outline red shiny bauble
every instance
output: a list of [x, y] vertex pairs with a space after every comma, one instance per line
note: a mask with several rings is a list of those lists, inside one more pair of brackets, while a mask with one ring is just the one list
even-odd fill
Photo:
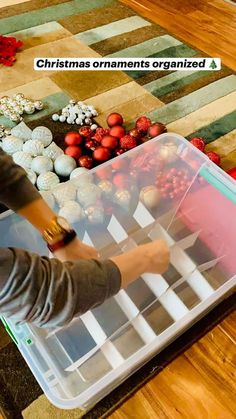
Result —
[[102, 146], [110, 149], [115, 149], [117, 147], [118, 143], [118, 139], [111, 135], [105, 135], [102, 140], [101, 143]]
[[128, 134], [126, 135], [120, 139], [120, 144], [121, 148], [125, 150], [129, 150], [137, 146], [137, 140], [133, 137], [130, 135]]
[[[112, 168], [115, 170], [121, 170], [126, 168], [127, 166], [127, 160], [125, 159], [115, 159], [112, 164]], [[124, 150], [121, 151], [124, 153]]]
[[118, 172], [114, 175], [113, 180], [113, 184], [117, 187], [115, 188], [122, 189], [126, 189], [128, 187], [129, 183], [129, 176], [123, 173], [119, 172]]
[[93, 167], [93, 159], [89, 156], [83, 155], [85, 156], [81, 156], [78, 161], [80, 166], [85, 168], [90, 169]]
[[203, 139], [204, 138], [199, 137], [195, 137], [190, 140], [190, 143], [201, 151], [204, 152], [205, 148], [205, 143]]
[[142, 134], [135, 128], [134, 128], [130, 130], [128, 134], [135, 138], [137, 140], [139, 140], [142, 136]]
[[98, 143], [92, 139], [88, 140], [85, 142], [85, 148], [89, 149], [90, 150], [94, 151], [98, 145]]
[[154, 138], [163, 133], [167, 132], [167, 129], [165, 125], [159, 122], [156, 123], [152, 125], [148, 128], [148, 135], [152, 138]]
[[145, 116], [141, 116], [136, 122], [136, 127], [139, 132], [144, 135], [147, 134], [149, 128], [152, 124], [151, 120]]
[[117, 126], [113, 126], [110, 130], [110, 132], [109, 132], [111, 136], [115, 137], [120, 139], [121, 138], [125, 135], [125, 130], [122, 126], [116, 125]]
[[94, 133], [93, 132], [89, 126], [84, 126], [79, 129], [79, 134], [84, 137], [92, 137], [90, 136]]
[[108, 166], [109, 167], [101, 167], [96, 170], [96, 175], [99, 179], [104, 180], [108, 180], [108, 179], [110, 180], [112, 176], [112, 167]]
[[236, 167], [229, 169], [227, 172], [230, 176], [236, 180]]
[[217, 165], [220, 166], [221, 159], [219, 155], [216, 153], [212, 151], [210, 151], [206, 153], [207, 157], [213, 162]]
[[93, 158], [98, 161], [102, 162], [106, 161], [111, 157], [111, 153], [109, 149], [101, 146], [97, 148], [96, 149], [93, 153]]
[[68, 146], [65, 150], [65, 154], [70, 156], [74, 158], [75, 159], [79, 159], [80, 156], [81, 158], [82, 152], [82, 151], [80, 147], [76, 146]]
[[107, 123], [109, 127], [113, 127], [117, 125], [119, 125], [119, 126], [123, 124], [123, 117], [118, 113], [110, 113], [112, 114], [108, 115], [107, 119]]
[[82, 140], [82, 139], [81, 135], [77, 132], [76, 132], [70, 131], [72, 132], [68, 132], [65, 136], [65, 143], [69, 146], [75, 146], [81, 144]]

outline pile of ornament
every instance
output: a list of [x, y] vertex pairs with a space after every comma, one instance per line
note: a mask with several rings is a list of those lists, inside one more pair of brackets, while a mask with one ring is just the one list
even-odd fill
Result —
[[52, 133], [47, 127], [39, 126], [32, 130], [23, 122], [11, 129], [10, 135], [5, 135], [2, 139], [0, 146], [7, 154], [11, 155], [16, 164], [17, 164], [25, 169], [29, 178], [33, 184], [36, 184], [39, 190], [49, 190], [51, 189], [60, 183], [60, 177], [68, 178], [71, 173], [77, 166], [76, 161], [72, 158], [65, 155], [62, 149], [55, 144]]
[[220, 166], [221, 160], [220, 155], [212, 151], [206, 152], [205, 147], [206, 147], [206, 143], [205, 140], [201, 137], [193, 137], [190, 141], [190, 143], [205, 154], [206, 154], [209, 159], [217, 165]]
[[[71, 124], [84, 125], [93, 125], [93, 118], [99, 115], [96, 109], [92, 105], [88, 105], [81, 101], [76, 102], [75, 100], [70, 100], [68, 104], [62, 109], [61, 114], [56, 113], [52, 115], [52, 119], [54, 122], [58, 122]], [[93, 129], [97, 127], [94, 123], [94, 126], [92, 126], [92, 130]]]
[[103, 128], [101, 127], [94, 129], [94, 126], [84, 126], [80, 128], [78, 132], [73, 131], [66, 134], [65, 139], [66, 148], [64, 153], [74, 158], [78, 163], [78, 165], [89, 169], [112, 158], [120, 155], [144, 142], [161, 134], [167, 131], [166, 127], [161, 123], [156, 123], [152, 124], [151, 120], [145, 116], [138, 118], [135, 124], [135, 127], [127, 132], [126, 131], [123, 125], [123, 117], [118, 113], [111, 113], [107, 118], [107, 124], [109, 128]]
[[18, 122], [23, 120], [22, 114], [32, 114], [36, 111], [41, 111], [44, 107], [43, 102], [39, 100], [35, 101], [31, 99], [27, 98], [21, 93], [16, 93], [18, 94], [14, 94], [12, 98], [7, 96], [2, 97], [0, 100], [0, 112], [4, 117], [8, 118], [13, 122]]

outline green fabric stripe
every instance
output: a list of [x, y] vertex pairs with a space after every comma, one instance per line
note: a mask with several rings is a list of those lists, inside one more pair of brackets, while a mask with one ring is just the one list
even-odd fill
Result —
[[179, 119], [216, 100], [232, 92], [236, 89], [236, 75], [232, 75], [216, 81], [182, 98], [172, 102], [165, 106], [161, 108], [155, 110], [149, 113], [149, 117], [153, 120], [158, 120], [166, 124], [170, 123]]
[[164, 35], [154, 38], [150, 39], [137, 45], [124, 49], [109, 55], [107, 57], [115, 58], [116, 57], [128, 58], [133, 57], [141, 57], [139, 58], [151, 56], [151, 54], [157, 54], [164, 50], [171, 47], [176, 47], [182, 43], [169, 35]]
[[[66, 94], [62, 92], [59, 92], [52, 95], [50, 95], [42, 99], [45, 106], [45, 108], [41, 111], [33, 113], [35, 114], [29, 115], [25, 115], [24, 113], [24, 120], [26, 123], [30, 121], [37, 120], [38, 118], [42, 118], [50, 115], [58, 111], [67, 105], [71, 97]], [[2, 116], [1, 118], [0, 116], [0, 124], [11, 128], [15, 126], [16, 124], [8, 119]]]
[[[176, 58], [174, 57], [180, 58], [191, 57], [195, 55], [196, 51], [186, 45], [182, 44], [175, 47], [171, 47], [150, 56], [148, 57], [162, 58], [166, 58], [170, 57]], [[144, 71], [134, 70], [132, 71], [127, 71], [126, 74], [136, 80], [151, 72], [152, 71]]]
[[48, 7], [30, 12], [6, 18], [0, 20], [0, 33], [5, 34], [14, 32], [43, 24], [48, 22], [57, 20], [78, 13], [83, 13], [95, 8], [101, 7], [112, 4], [114, 0], [73, 0], [69, 2]]
[[183, 87], [190, 84], [196, 80], [203, 78], [207, 76], [212, 72], [210, 71], [197, 71], [199, 72], [194, 72], [194, 74], [188, 75], [188, 72], [186, 72], [186, 77], [182, 78], [162, 87], [158, 88], [158, 87], [153, 90], [152, 94], [157, 97], [160, 97]]
[[172, 73], [155, 80], [152, 81], [143, 85], [144, 88], [152, 94], [157, 90], [170, 85], [178, 80], [181, 80], [197, 72], [194, 70], [192, 71], [176, 71]]
[[[198, 137], [202, 137], [207, 142], [205, 143], [210, 143], [220, 137], [236, 129], [236, 111], [232, 112], [204, 127], [193, 133], [187, 137], [189, 139], [196, 136]], [[222, 142], [222, 146], [223, 148], [223, 144]]]

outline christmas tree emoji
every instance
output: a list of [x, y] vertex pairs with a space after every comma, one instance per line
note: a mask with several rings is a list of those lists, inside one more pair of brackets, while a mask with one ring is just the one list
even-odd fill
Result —
[[217, 65], [214, 59], [211, 61], [211, 65], [210, 63], [209, 68], [214, 69], [218, 68], [217, 67]]

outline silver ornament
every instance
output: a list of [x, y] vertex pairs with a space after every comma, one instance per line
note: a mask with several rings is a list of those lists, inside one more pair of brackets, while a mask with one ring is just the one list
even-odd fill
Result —
[[18, 151], [21, 151], [23, 146], [23, 142], [22, 140], [11, 135], [4, 138], [2, 144], [2, 148], [5, 152], [9, 154], [13, 154]]
[[32, 132], [32, 140], [37, 140], [41, 142], [44, 146], [45, 147], [49, 146], [51, 144], [53, 137], [52, 133], [47, 127], [43, 126], [37, 126]]
[[119, 190], [115, 193], [114, 198], [114, 202], [121, 206], [122, 207], [126, 209], [129, 207], [131, 200], [131, 196], [129, 191], [127, 190]]
[[76, 187], [70, 182], [64, 182], [66, 183], [62, 183], [59, 185], [53, 190], [53, 194], [57, 202], [57, 203], [60, 207], [66, 205], [67, 202], [70, 201], [75, 201], [76, 197]]
[[93, 206], [91, 205], [85, 209], [85, 213], [88, 219], [89, 223], [94, 224], [102, 224], [104, 221], [104, 211], [102, 207], [98, 206]]
[[63, 123], [66, 121], [66, 116], [62, 115], [59, 117], [59, 121]]
[[52, 171], [53, 169], [53, 165], [52, 160], [47, 157], [43, 156], [38, 156], [34, 158], [31, 165], [31, 169], [37, 174], [41, 174]]
[[142, 203], [149, 209], [155, 208], [158, 204], [160, 201], [161, 197], [159, 192], [155, 186], [153, 185], [148, 185], [150, 186], [143, 187], [140, 192], [140, 196], [139, 196]]
[[[12, 129], [10, 128], [5, 128], [4, 132], [5, 136], [10, 136], [12, 132]], [[15, 136], [17, 137], [16, 134]]]
[[34, 106], [36, 110], [40, 111], [41, 110], [44, 108], [44, 105], [42, 101], [38, 100], [34, 102]]
[[52, 120], [56, 122], [57, 121], [59, 121], [59, 115], [57, 114], [53, 114], [52, 116]]
[[73, 201], [69, 201], [60, 209], [59, 214], [59, 216], [64, 217], [69, 223], [74, 224], [80, 222], [83, 218], [84, 215], [81, 207], [77, 202]]
[[35, 156], [39, 156], [43, 154], [44, 148], [43, 144], [40, 141], [36, 140], [30, 140], [26, 142], [25, 142], [23, 146], [23, 151], [27, 152], [28, 153], [32, 156], [37, 157]]
[[85, 118], [85, 124], [90, 125], [92, 121], [91, 120], [90, 118]]
[[33, 114], [35, 111], [35, 106], [32, 104], [28, 104], [24, 106], [24, 112], [27, 114]]
[[67, 155], [62, 155], [58, 157], [57, 157], [54, 163], [54, 168], [56, 173], [61, 176], [66, 177], [70, 176], [71, 172], [75, 169], [77, 165], [75, 160], [71, 157]]
[[17, 102], [23, 101], [21, 100], [24, 99], [24, 94], [20, 93], [18, 93], [12, 96], [16, 99]]
[[63, 150], [59, 147], [57, 146], [55, 142], [52, 142], [48, 147], [43, 150], [43, 155], [47, 157], [48, 157], [54, 161], [59, 156], [64, 154]]
[[93, 130], [95, 130], [99, 127], [95, 124], [92, 124], [90, 128]]
[[95, 110], [91, 110], [91, 112], [93, 116], [97, 116], [98, 114], [98, 112], [94, 109]]
[[70, 117], [68, 117], [66, 121], [68, 124], [73, 124], [74, 123], [74, 119]]
[[18, 151], [14, 153], [13, 156], [12, 156], [15, 163], [24, 168], [30, 169], [31, 167], [32, 162], [32, 158], [30, 154], [23, 151]]
[[111, 197], [113, 192], [113, 185], [110, 181], [106, 180], [103, 180], [99, 182], [97, 186], [101, 189], [102, 193], [102, 195], [106, 197], [107, 198]]
[[82, 206], [87, 207], [91, 205], [93, 205], [100, 199], [101, 195], [101, 190], [96, 185], [92, 184], [88, 184], [78, 189], [77, 193], [77, 197], [78, 201]]
[[54, 188], [58, 185], [60, 181], [58, 177], [55, 173], [51, 172], [47, 172], [43, 174], [40, 174], [37, 179], [37, 185], [40, 191], [41, 190], [50, 190]]
[[75, 122], [76, 122], [77, 125], [82, 125], [83, 124], [83, 120], [81, 118], [77, 118]]
[[22, 120], [22, 116], [21, 118], [20, 115], [15, 113], [11, 113], [9, 116], [12, 121], [14, 122], [18, 122]]
[[87, 118], [91, 118], [92, 117], [92, 113], [90, 111], [86, 111], [85, 114], [85, 115]]

